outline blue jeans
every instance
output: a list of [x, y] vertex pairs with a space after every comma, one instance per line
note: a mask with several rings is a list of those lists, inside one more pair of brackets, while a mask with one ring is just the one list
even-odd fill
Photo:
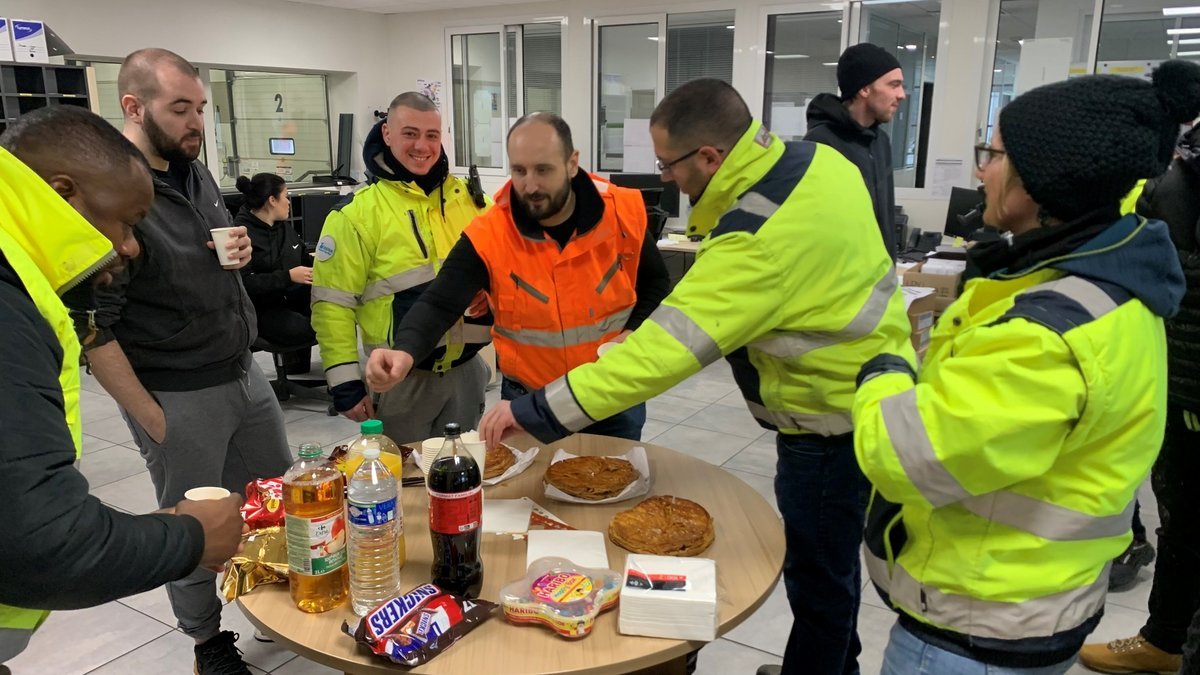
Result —
[[859, 673], [857, 658], [862, 648], [855, 628], [861, 595], [860, 548], [870, 487], [856, 461], [851, 433], [828, 438], [813, 434], [777, 435], [778, 460], [774, 489], [785, 527], [786, 547], [783, 577], [794, 620], [784, 654], [783, 674], [848, 675]]
[[924, 642], [897, 623], [893, 626], [885, 652], [881, 675], [1061, 675], [1067, 672], [1075, 661], [1075, 656], [1052, 666], [1028, 668], [1007, 667], [987, 664], [959, 655]]
[[[646, 408], [644, 403], [640, 403], [626, 410], [599, 421], [579, 431], [584, 433], [621, 438], [640, 442], [643, 427], [646, 420]], [[528, 393], [525, 387], [507, 378], [503, 378], [501, 385], [501, 400], [512, 400]]]

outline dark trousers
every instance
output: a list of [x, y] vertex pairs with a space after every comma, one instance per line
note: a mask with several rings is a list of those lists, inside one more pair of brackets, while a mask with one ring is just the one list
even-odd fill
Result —
[[1188, 627], [1200, 606], [1200, 413], [1187, 411], [1176, 405], [1168, 405], [1168, 418], [1163, 445], [1152, 472], [1152, 487], [1157, 498], [1161, 524], [1158, 530], [1158, 553], [1149, 602], [1149, 618], [1141, 633], [1150, 643], [1169, 653], [1179, 654], [1187, 637]]
[[[584, 433], [614, 437], [637, 441], [641, 441], [641, 433], [646, 420], [646, 408], [644, 403], [640, 403], [626, 410], [592, 424], [579, 431]], [[502, 378], [501, 391], [501, 400], [511, 400], [528, 393], [525, 387], [508, 378]]]
[[259, 336], [271, 342], [283, 346], [311, 344], [315, 339], [315, 332], [311, 326], [310, 287], [306, 285], [292, 284], [281, 300], [276, 302], [255, 301]]
[[1188, 633], [1188, 638], [1183, 649], [1183, 663], [1178, 675], [1200, 675], [1200, 609], [1198, 609], [1193, 617], [1192, 623]]
[[783, 674], [838, 675], [859, 673], [857, 657], [862, 650], [856, 628], [862, 585], [859, 553], [870, 487], [855, 459], [852, 434], [831, 437], [778, 434], [777, 439], [778, 461], [774, 489], [785, 527], [786, 545], [783, 578], [794, 620], [784, 655]]

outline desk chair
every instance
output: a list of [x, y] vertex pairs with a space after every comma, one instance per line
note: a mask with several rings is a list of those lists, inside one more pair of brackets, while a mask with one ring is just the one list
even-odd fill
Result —
[[[277, 377], [270, 383], [278, 401], [282, 402], [294, 397], [327, 402], [331, 402], [332, 398], [326, 389], [325, 380], [301, 379], [289, 379], [285, 355], [300, 351], [306, 351], [315, 345], [315, 341], [309, 344], [285, 346], [271, 342], [259, 336], [251, 347], [251, 351], [263, 351], [271, 354]], [[327, 410], [327, 414], [334, 415], [332, 403]]]

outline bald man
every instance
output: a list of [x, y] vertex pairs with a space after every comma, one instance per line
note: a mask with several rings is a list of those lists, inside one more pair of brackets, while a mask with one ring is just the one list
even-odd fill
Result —
[[[173, 52], [147, 48], [128, 55], [117, 77], [126, 138], [140, 150], [153, 171], [154, 204], [137, 234], [144, 255], [132, 260], [111, 286], [97, 292], [94, 319], [87, 322], [83, 349], [96, 377], [119, 405], [149, 470], [160, 506], [175, 504], [190, 487], [219, 486], [240, 493], [252, 479], [282, 475], [291, 462], [282, 414], [265, 376], [251, 358], [249, 348], [257, 334], [256, 317], [237, 270], [249, 261], [250, 241], [242, 227], [228, 246], [236, 263], [222, 266], [214, 252], [209, 230], [231, 226], [217, 183], [198, 160], [203, 140], [204, 88], [192, 65]], [[214, 573], [203, 569], [166, 586], [180, 629], [196, 641], [196, 674], [249, 673], [235, 645], [237, 635], [220, 629], [221, 604], [216, 594]]]

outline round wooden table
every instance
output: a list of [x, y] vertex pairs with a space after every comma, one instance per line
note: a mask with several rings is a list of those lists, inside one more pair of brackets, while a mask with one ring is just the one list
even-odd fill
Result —
[[[343, 621], [358, 625], [348, 603], [322, 614], [303, 614], [292, 602], [285, 584], [261, 586], [237, 600], [248, 619], [280, 644], [319, 663], [350, 673], [508, 674], [555, 673], [603, 674], [636, 672], [683, 673], [683, 656], [706, 643], [622, 635], [617, 631], [619, 606], [599, 616], [590, 636], [571, 642], [540, 626], [508, 624], [498, 609], [493, 617], [429, 663], [409, 670], [369, 653], [341, 631]], [[673, 495], [694, 500], [704, 506], [715, 519], [715, 542], [701, 555], [715, 560], [718, 572], [719, 633], [724, 634], [749, 617], [769, 595], [781, 571], [785, 544], [781, 520], [769, 504], [747, 484], [716, 466], [663, 447], [607, 437], [579, 434], [551, 444], [540, 444], [526, 434], [513, 438], [509, 444], [522, 450], [538, 445], [542, 448], [534, 464], [523, 473], [499, 485], [485, 488], [486, 497], [504, 499], [530, 498], [577, 529], [606, 532], [611, 516], [638, 503], [641, 497], [607, 505], [580, 505], [550, 500], [543, 495], [542, 476], [556, 448], [579, 455], [621, 455], [637, 444], [645, 448], [653, 475], [649, 495]], [[428, 497], [420, 486], [402, 488], [407, 558], [402, 574], [402, 587], [406, 590], [429, 581], [432, 556], [428, 527]], [[483, 599], [498, 599], [500, 587], [525, 575], [526, 543], [511, 536], [484, 533], [481, 540], [484, 565]], [[611, 569], [622, 571], [627, 552], [605, 536]]]

